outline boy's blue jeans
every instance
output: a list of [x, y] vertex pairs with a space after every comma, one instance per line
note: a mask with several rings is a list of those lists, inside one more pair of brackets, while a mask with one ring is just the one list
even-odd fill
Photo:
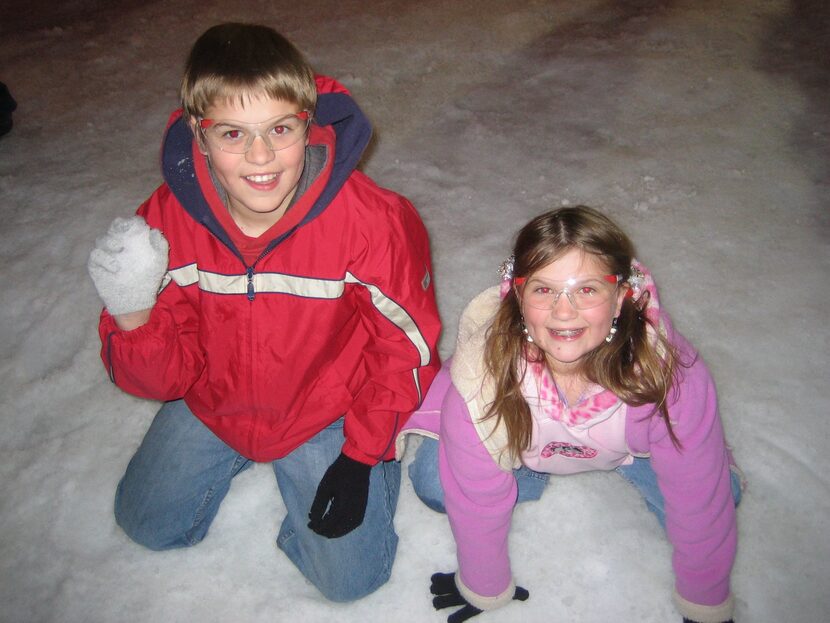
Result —
[[[438, 474], [438, 442], [431, 438], [424, 438], [409, 469], [409, 475], [417, 495], [427, 506], [439, 512], [445, 512], [443, 491]], [[615, 470], [638, 489], [643, 497], [647, 506], [657, 517], [661, 525], [665, 528], [665, 514], [663, 497], [658, 487], [656, 475], [647, 458], [635, 458], [633, 464], [619, 467]], [[548, 481], [549, 474], [533, 471], [523, 466], [513, 471], [518, 487], [517, 503], [539, 500]], [[737, 506], [741, 497], [740, 477], [732, 471], [731, 482], [733, 497]]]
[[[156, 416], [118, 486], [115, 499], [115, 516], [118, 523], [133, 540], [153, 550], [161, 550], [194, 545], [203, 539], [234, 477], [253, 464], [221, 441], [194, 416], [184, 402], [180, 400], [164, 404]], [[371, 470], [369, 499], [363, 523], [351, 533], [336, 539], [324, 538], [307, 528], [309, 510], [322, 476], [341, 451], [343, 436], [341, 419], [322, 431], [284, 458], [273, 461], [272, 465], [287, 512], [277, 538], [277, 544], [305, 576], [331, 601], [350, 601], [369, 594], [385, 583], [390, 575], [398, 541], [393, 522], [400, 486], [400, 463], [393, 461], [379, 463]]]

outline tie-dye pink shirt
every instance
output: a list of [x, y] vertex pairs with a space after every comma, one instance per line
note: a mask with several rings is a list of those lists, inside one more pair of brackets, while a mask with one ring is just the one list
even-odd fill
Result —
[[625, 437], [626, 405], [613, 393], [597, 385], [591, 385], [583, 397], [571, 407], [560, 393], [547, 367], [540, 363], [529, 363], [522, 385], [523, 393], [533, 419], [533, 427], [530, 447], [522, 454], [521, 460], [524, 465], [536, 471], [562, 475], [597, 470], [607, 471], [634, 461], [628, 449]]

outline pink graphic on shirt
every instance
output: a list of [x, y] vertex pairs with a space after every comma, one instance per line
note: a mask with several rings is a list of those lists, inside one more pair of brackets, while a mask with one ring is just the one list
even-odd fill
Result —
[[608, 390], [604, 390], [594, 394], [570, 411], [567, 424], [572, 425], [582, 423], [590, 420], [615, 405], [619, 400], [616, 395]]
[[589, 447], [573, 444], [566, 442], [557, 442], [549, 442], [542, 450], [540, 454], [541, 458], [549, 458], [556, 455], [560, 455], [564, 457], [571, 458], [588, 459], [596, 457], [598, 453], [595, 449]]

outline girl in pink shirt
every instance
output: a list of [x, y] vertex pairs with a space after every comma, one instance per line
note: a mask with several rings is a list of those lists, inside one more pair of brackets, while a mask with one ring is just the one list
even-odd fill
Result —
[[409, 470], [417, 494], [432, 508], [447, 512], [457, 547], [458, 572], [432, 575], [435, 608], [461, 606], [447, 618], [454, 623], [528, 597], [528, 591], [515, 585], [510, 567], [508, 538], [513, 508], [518, 500], [538, 499], [549, 474], [563, 475], [592, 470], [616, 470], [640, 489], [649, 508], [658, 516], [674, 549], [675, 603], [685, 622], [722, 623], [733, 620], [733, 602], [729, 579], [736, 548], [735, 506], [742, 486], [724, 439], [715, 388], [705, 364], [660, 309], [654, 285], [648, 272], [635, 260], [632, 242], [613, 222], [595, 210], [583, 206], [547, 212], [528, 223], [518, 234], [513, 257], [504, 265], [502, 286], [488, 289], [471, 302], [462, 315], [455, 354], [438, 375], [423, 404], [404, 430], [426, 435]]

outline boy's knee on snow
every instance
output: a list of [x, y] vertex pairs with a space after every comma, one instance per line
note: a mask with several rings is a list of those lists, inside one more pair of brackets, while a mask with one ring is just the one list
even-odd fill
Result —
[[391, 575], [391, 565], [383, 567], [378, 574], [374, 576], [330, 568], [324, 569], [325, 574], [317, 578], [313, 583], [328, 600], [342, 603], [355, 601], [372, 593], [388, 581]]
[[123, 502], [119, 489], [115, 502], [114, 512], [116, 523], [133, 542], [154, 551], [160, 551], [191, 546], [200, 542], [204, 537], [207, 529], [197, 524], [188, 530], [182, 530], [170, 524], [169, 517], [166, 513], [154, 513], [127, 507]]

